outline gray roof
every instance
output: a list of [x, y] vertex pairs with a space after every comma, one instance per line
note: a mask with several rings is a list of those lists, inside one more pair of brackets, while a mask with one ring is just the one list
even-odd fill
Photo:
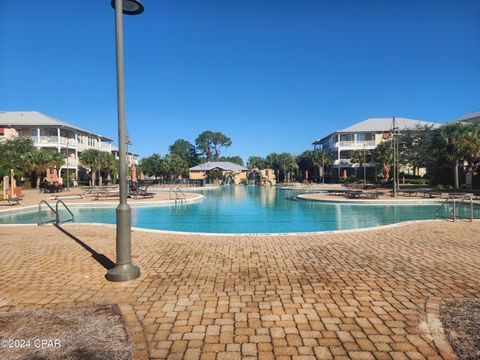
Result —
[[23, 111], [21, 112], [0, 112], [0, 126], [7, 126], [11, 127], [20, 126], [44, 126], [65, 128], [69, 129], [83, 132], [89, 134], [95, 135], [106, 141], [114, 141], [107, 137], [83, 129], [64, 121], [42, 113], [35, 111]]
[[[368, 132], [381, 132], [390, 131], [393, 126], [393, 118], [389, 117], [390, 118], [370, 118], [365, 120], [346, 128], [336, 131], [316, 141], [318, 142], [335, 134], [349, 133]], [[438, 123], [419, 120], [406, 118], [395, 118], [396, 126], [400, 131], [410, 129], [414, 129], [418, 127], [431, 126], [435, 128], [440, 126], [443, 124]]]
[[248, 169], [242, 166], [235, 164], [231, 162], [205, 162], [207, 163], [200, 164], [189, 169], [192, 171], [207, 171], [218, 168], [219, 169], [229, 171], [248, 171]]
[[454, 122], [465, 122], [469, 123], [480, 124], [480, 110], [479, 110], [472, 112], [455, 119]]

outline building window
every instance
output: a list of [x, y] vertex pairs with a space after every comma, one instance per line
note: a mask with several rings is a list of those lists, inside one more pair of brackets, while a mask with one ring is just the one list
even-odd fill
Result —
[[351, 159], [352, 157], [352, 153], [354, 153], [350, 150], [345, 150], [340, 152], [340, 159]]
[[30, 134], [31, 132], [31, 137], [36, 137], [40, 134], [38, 134], [38, 129], [31, 129]]
[[53, 137], [51, 136], [55, 136], [56, 138], [57, 134], [57, 129], [48, 129], [48, 136]]
[[356, 135], [357, 142], [364, 142], [365, 140], [365, 134], [361, 133]]
[[340, 141], [352, 141], [352, 135], [350, 134], [343, 134], [345, 135], [340, 135]]
[[92, 147], [95, 147], [95, 139], [92, 137], [88, 137], [88, 145]]

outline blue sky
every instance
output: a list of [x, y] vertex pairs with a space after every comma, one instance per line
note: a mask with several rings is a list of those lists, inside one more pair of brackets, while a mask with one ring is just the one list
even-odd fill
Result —
[[[145, 14], [125, 18], [126, 105], [129, 130], [134, 150], [143, 156], [156, 152], [163, 154], [176, 139], [184, 138], [192, 142], [199, 133], [208, 129], [224, 132], [232, 138], [233, 144], [224, 155], [240, 155], [246, 160], [248, 156], [285, 151], [296, 153], [311, 148], [312, 141], [330, 132], [370, 117], [396, 116], [444, 122], [479, 108], [480, 52], [480, 1], [407, 0], [403, 1], [236, 0], [144, 0]], [[114, 15], [109, 0], [90, 0], [76, 1], [0, 0], [0, 111], [37, 110], [116, 139], [116, 101]]]

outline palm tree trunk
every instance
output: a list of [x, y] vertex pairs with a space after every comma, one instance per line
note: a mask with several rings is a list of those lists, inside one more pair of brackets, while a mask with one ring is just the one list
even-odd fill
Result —
[[92, 169], [91, 174], [91, 186], [96, 186], [96, 170]]
[[454, 185], [455, 189], [458, 189], [459, 187], [459, 173], [458, 169], [459, 165], [458, 160], [455, 160], [454, 169]]

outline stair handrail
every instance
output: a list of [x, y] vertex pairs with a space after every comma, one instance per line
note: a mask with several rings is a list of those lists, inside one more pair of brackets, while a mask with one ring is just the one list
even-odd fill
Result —
[[56, 202], [56, 216], [57, 220], [56, 223], [57, 225], [62, 222], [60, 221], [59, 208], [59, 204], [62, 204], [67, 211], [68, 211], [72, 218], [63, 222], [74, 222], [75, 218], [75, 216], [71, 210], [69, 208], [64, 202], [63, 200], [59, 199]]
[[470, 219], [468, 220], [473, 221], [473, 198], [472, 194], [466, 194], [458, 203], [455, 194], [449, 194], [447, 199], [445, 199], [443, 203], [437, 208], [435, 215], [435, 219], [439, 218], [439, 213], [442, 208], [443, 208], [451, 199], [453, 203], [453, 207], [450, 213], [450, 218], [455, 222], [457, 218], [457, 210], [460, 205], [465, 203], [466, 200], [468, 200], [470, 205], [470, 217], [463, 217], [466, 219]]
[[55, 215], [55, 220], [52, 220], [44, 223], [49, 223], [53, 222], [57, 223], [58, 215], [56, 210], [45, 200], [41, 200], [39, 203], [38, 208], [38, 220], [37, 225], [39, 226], [43, 225], [44, 222], [42, 220], [42, 204], [46, 204]]

